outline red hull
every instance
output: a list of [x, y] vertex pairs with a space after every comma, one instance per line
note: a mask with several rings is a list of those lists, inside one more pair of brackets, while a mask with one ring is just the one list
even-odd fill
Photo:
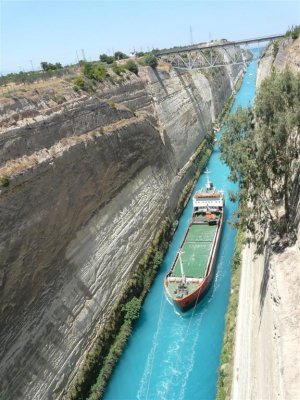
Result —
[[[207, 271], [208, 272], [204, 279], [201, 283], [199, 287], [193, 292], [179, 299], [172, 296], [170, 296], [172, 300], [182, 311], [186, 311], [191, 308], [201, 300], [204, 296], [208, 290], [212, 281], [214, 275], [216, 258], [217, 258], [217, 253], [221, 237], [222, 230], [223, 226], [225, 207], [224, 207], [221, 220], [216, 239], [214, 245], [212, 254]], [[168, 294], [168, 287], [167, 278], [165, 278], [164, 285]]]

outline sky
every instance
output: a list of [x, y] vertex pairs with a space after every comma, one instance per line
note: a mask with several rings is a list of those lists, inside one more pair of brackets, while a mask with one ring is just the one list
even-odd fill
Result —
[[112, 54], [118, 50], [128, 53], [134, 50], [147, 52], [153, 48], [165, 48], [223, 38], [230, 40], [243, 39], [286, 32], [289, 27], [300, 24], [300, 0], [271, 0], [267, 1], [257, 0], [222, 0], [199, 1], [185, 0], [180, 1], [168, 0], [138, 0], [134, 1], [120, 0], [0, 0], [0, 74], [38, 69], [40, 69], [40, 61], [59, 62], [64, 65], [74, 63], [83, 58], [83, 51], [87, 60], [97, 60], [101, 53]]

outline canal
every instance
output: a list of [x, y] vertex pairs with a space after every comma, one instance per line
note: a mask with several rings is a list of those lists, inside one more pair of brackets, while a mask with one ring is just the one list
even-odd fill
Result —
[[[228, 180], [229, 170], [227, 166], [220, 161], [218, 143], [216, 144], [208, 164], [210, 177], [217, 189], [223, 189], [225, 193], [226, 205], [225, 211], [226, 219], [219, 250], [214, 281], [209, 291], [201, 303], [187, 313], [182, 314], [166, 298], [163, 286], [163, 280], [173, 261], [188, 226], [192, 211], [192, 196], [180, 219], [179, 225], [164, 259], [163, 264], [148, 295], [142, 308], [141, 315], [134, 328], [133, 333], [123, 354], [115, 369], [104, 396], [104, 400], [174, 400], [215, 400], [219, 362], [224, 331], [226, 310], [229, 298], [231, 273], [230, 268], [235, 242], [236, 231], [228, 224], [236, 208], [236, 204], [229, 201], [228, 190], [236, 190], [237, 186]], [[248, 67], [241, 87], [236, 96], [232, 109], [235, 110], [239, 105], [243, 107], [253, 103], [255, 95], [255, 83], [257, 63], [253, 61]], [[206, 177], [201, 175], [193, 193], [204, 185]]]

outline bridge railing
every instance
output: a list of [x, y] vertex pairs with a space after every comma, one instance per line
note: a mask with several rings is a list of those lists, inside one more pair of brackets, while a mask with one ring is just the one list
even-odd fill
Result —
[[156, 57], [160, 57], [172, 54], [177, 54], [191, 52], [199, 50], [202, 50], [216, 48], [233, 46], [242, 45], [247, 45], [253, 43], [265, 42], [281, 38], [285, 36], [285, 34], [274, 34], [276, 35], [271, 35], [253, 38], [234, 41], [223, 41], [220, 43], [212, 43], [208, 45], [207, 44], [190, 46], [185, 46], [178, 49], [174, 49], [166, 51], [159, 52], [155, 54]]

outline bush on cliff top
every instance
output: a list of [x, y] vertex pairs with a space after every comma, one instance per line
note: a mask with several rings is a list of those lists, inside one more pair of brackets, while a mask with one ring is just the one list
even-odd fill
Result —
[[118, 75], [120, 75], [125, 72], [125, 67], [123, 65], [119, 65], [115, 62], [113, 62], [112, 67], [113, 72]]
[[109, 74], [106, 68], [102, 64], [98, 63], [82, 61], [81, 64], [82, 71], [82, 75], [78, 75], [74, 80], [74, 84], [73, 89], [76, 91], [83, 90], [88, 92], [93, 91], [93, 82], [101, 82], [108, 78], [109, 78]]
[[144, 57], [144, 61], [145, 65], [152, 67], [152, 68], [156, 68], [158, 64], [157, 58], [152, 54], [149, 54]]
[[138, 75], [138, 65], [132, 60], [128, 60], [125, 66], [127, 70], [129, 70], [131, 72], [136, 73], [134, 74]]
[[108, 76], [109, 76], [107, 71], [105, 67], [99, 63], [85, 62], [81, 65], [83, 65], [82, 72], [83, 70], [83, 75], [88, 78], [97, 81], [102, 81]]
[[293, 40], [297, 39], [300, 35], [300, 25], [295, 25], [297, 26], [293, 26], [286, 32], [285, 36], [287, 37], [291, 36]]

